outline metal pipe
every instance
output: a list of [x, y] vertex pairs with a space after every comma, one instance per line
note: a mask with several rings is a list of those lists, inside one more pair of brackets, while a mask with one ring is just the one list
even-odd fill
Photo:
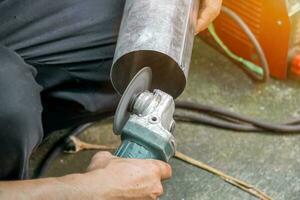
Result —
[[195, 29], [195, 25], [197, 18], [199, 7], [199, 0], [127, 0], [125, 7], [118, 40], [111, 72], [111, 79], [114, 87], [121, 95], [130, 81], [138, 71], [144, 67], [151, 67], [153, 75], [152, 89], [159, 89], [171, 95], [175, 98], [179, 96], [183, 91], [185, 87], [188, 75], [193, 45]]

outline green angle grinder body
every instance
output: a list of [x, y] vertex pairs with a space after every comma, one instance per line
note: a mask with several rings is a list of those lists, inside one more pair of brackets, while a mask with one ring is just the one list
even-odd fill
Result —
[[150, 68], [146, 67], [137, 73], [128, 86], [121, 99], [115, 115], [113, 129], [115, 134], [121, 136], [122, 143], [121, 144], [115, 153], [116, 156], [125, 158], [146, 159], [155, 159], [165, 161], [167, 162], [175, 153], [175, 143], [174, 138], [169, 129], [174, 122], [173, 117], [173, 113], [175, 108], [173, 98], [169, 95], [156, 89], [153, 93], [149, 91], [151, 84], [152, 74]]

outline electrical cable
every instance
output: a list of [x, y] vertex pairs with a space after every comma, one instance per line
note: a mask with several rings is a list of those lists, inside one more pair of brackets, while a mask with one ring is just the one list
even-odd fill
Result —
[[40, 178], [46, 173], [50, 166], [52, 162], [56, 159], [58, 155], [64, 151], [64, 147], [66, 143], [67, 144], [70, 137], [73, 136], [77, 136], [81, 134], [82, 132], [94, 124], [92, 123], [88, 123], [73, 128], [63, 137], [56, 142], [43, 159], [39, 165], [35, 170], [34, 174], [33, 174], [32, 178]]
[[111, 112], [101, 113], [97, 113], [90, 115], [82, 122], [84, 124], [77, 126], [75, 126], [68, 131], [64, 136], [57, 141], [47, 153], [37, 167], [31, 177], [34, 178], [41, 178], [48, 170], [52, 162], [56, 159], [59, 154], [63, 152], [71, 141], [70, 138], [72, 136], [79, 136], [85, 130], [90, 127], [97, 121], [97, 122], [109, 119], [110, 118], [114, 115], [114, 111], [109, 111]]
[[[207, 124], [218, 127], [222, 127], [228, 129], [242, 131], [245, 129], [245, 131], [261, 132], [262, 130], [271, 132], [280, 133], [300, 133], [300, 124], [299, 126], [300, 119], [293, 120], [282, 124], [274, 124], [262, 122], [262, 120], [258, 120], [235, 113], [218, 108], [197, 103], [184, 101], [176, 101], [176, 108], [183, 109], [191, 111], [194, 111], [199, 113], [212, 115], [220, 120], [220, 116], [226, 118], [226, 120], [220, 121], [212, 121], [208, 122], [204, 119], [199, 117], [191, 116], [187, 117], [181, 116], [176, 117], [181, 117], [186, 120], [190, 120], [191, 122], [195, 122]], [[236, 120], [236, 122], [231, 122], [232, 128], [229, 127], [228, 119]], [[245, 126], [246, 123], [249, 126]], [[220, 124], [222, 121], [222, 125]]]
[[[208, 28], [208, 29], [210, 33], [214, 39], [226, 53], [227, 55], [238, 62], [242, 63], [246, 68], [245, 69], [249, 74], [253, 78], [257, 81], [259, 81], [266, 82], [269, 78], [270, 74], [269, 67], [266, 57], [262, 48], [260, 44], [254, 34], [249, 27], [239, 15], [232, 10], [227, 7], [223, 6], [222, 7], [221, 11], [223, 12], [236, 22], [241, 28], [247, 36], [254, 46], [259, 58], [261, 64], [261, 68], [254, 63], [236, 55], [225, 45], [217, 34], [213, 25], [212, 23]], [[254, 74], [258, 74], [263, 77], [261, 78]]]
[[[235, 123], [241, 124], [242, 123], [248, 123], [256, 125], [256, 124], [261, 123], [259, 120], [253, 119], [249, 117], [244, 116], [240, 114], [236, 113], [220, 108], [215, 107], [213, 106], [205, 105], [198, 103], [187, 101], [177, 101], [175, 102], [177, 110], [178, 109], [183, 109], [197, 112], [209, 115], [213, 115], [214, 117], [226, 119], [226, 120], [231, 121]], [[296, 121], [292, 121], [289, 123], [296, 123]]]
[[243, 132], [260, 132], [264, 130], [254, 127], [250, 125], [246, 125], [230, 123], [228, 122], [216, 119], [213, 118], [208, 116], [202, 115], [191, 115], [185, 114], [183, 115], [179, 114], [175, 114], [174, 117], [176, 121], [191, 123], [206, 125], [218, 128], [223, 129], [234, 131]]

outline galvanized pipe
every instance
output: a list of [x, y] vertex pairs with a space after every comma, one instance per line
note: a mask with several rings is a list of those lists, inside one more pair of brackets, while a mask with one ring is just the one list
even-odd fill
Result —
[[144, 67], [151, 67], [153, 74], [153, 78], [152, 89], [159, 89], [171, 95], [175, 98], [179, 96], [183, 91], [185, 87], [188, 75], [193, 45], [195, 29], [195, 25], [199, 8], [199, 0], [127, 0], [125, 7], [111, 73], [111, 78], [113, 85], [118, 92], [122, 94], [130, 81], [139, 70]]

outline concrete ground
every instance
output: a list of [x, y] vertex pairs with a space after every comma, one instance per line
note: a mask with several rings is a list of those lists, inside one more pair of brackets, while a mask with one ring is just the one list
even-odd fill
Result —
[[[267, 193], [276, 200], [298, 200], [300, 196], [300, 135], [280, 135], [233, 132], [197, 125], [178, 123], [175, 134], [178, 145], [178, 150], [194, 158], [202, 161], [235, 177], [239, 178], [254, 185]], [[253, 83], [243, 72], [226, 58], [197, 38], [195, 45], [187, 89], [180, 98], [195, 101], [228, 109], [232, 111], [255, 117], [272, 122], [279, 122], [284, 119], [300, 116], [299, 102], [300, 98], [300, 80], [280, 81], [272, 80], [267, 84], [262, 85]], [[226, 183], [219, 178], [206, 172], [177, 160], [172, 160], [173, 172], [173, 178], [165, 183], [165, 194], [162, 200], [223, 200], [256, 199], [246, 193]], [[86, 168], [91, 157], [96, 152], [91, 151], [87, 152], [81, 152], [75, 155], [63, 154], [54, 162], [47, 176], [59, 176], [74, 172], [83, 172]], [[87, 130], [80, 138], [91, 143], [106, 144], [119, 142], [119, 138], [113, 136], [111, 122], [103, 122]], [[32, 170], [58, 135], [57, 134], [46, 142], [39, 152], [35, 154], [32, 160], [31, 170]]]

